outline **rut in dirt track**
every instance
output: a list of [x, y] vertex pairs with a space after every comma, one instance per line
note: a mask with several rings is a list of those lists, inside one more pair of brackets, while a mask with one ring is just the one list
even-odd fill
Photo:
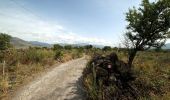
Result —
[[13, 99], [14, 100], [84, 100], [85, 98], [85, 96], [83, 92], [83, 88], [81, 86], [81, 80], [82, 72], [86, 65], [87, 61], [85, 57], [82, 58], [74, 60], [68, 62], [55, 67], [44, 75], [38, 78], [32, 82], [25, 86], [17, 92]]

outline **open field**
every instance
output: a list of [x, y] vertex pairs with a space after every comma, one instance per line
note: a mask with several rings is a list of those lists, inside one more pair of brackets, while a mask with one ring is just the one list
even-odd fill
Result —
[[[134, 73], [137, 78], [132, 82], [129, 85], [134, 88], [134, 92], [136, 89], [136, 93], [140, 93], [139, 94], [137, 99], [144, 100], [169, 100], [170, 98], [170, 52], [160, 52], [150, 51], [147, 51], [143, 52], [139, 52], [136, 57], [134, 62], [133, 69]], [[90, 69], [87, 65], [87, 67], [84, 71], [84, 85], [86, 88], [88, 95], [89, 99], [96, 100], [112, 100], [117, 98], [125, 100], [130, 98], [133, 99], [130, 94], [127, 93], [129, 92], [125, 92], [125, 94], [120, 95], [113, 94], [116, 92], [123, 91], [118, 89], [117, 88], [114, 83], [108, 83], [113, 85], [105, 86], [104, 85], [100, 86], [99, 88], [95, 82], [96, 85], [94, 85], [94, 81], [96, 81], [92, 78], [94, 77], [94, 72], [90, 70]], [[127, 62], [127, 53], [121, 51], [117, 53], [119, 58], [120, 59], [126, 62]]]

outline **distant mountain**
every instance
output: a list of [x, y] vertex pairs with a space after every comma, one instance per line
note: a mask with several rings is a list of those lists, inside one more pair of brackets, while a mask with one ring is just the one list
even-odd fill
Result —
[[30, 46], [35, 46], [33, 45], [27, 41], [21, 39], [16, 37], [12, 37], [10, 42], [14, 47], [19, 48], [26, 48]]
[[[46, 42], [32, 41], [26, 41], [17, 37], [12, 37], [11, 39], [11, 43], [14, 47], [19, 48], [27, 48], [31, 46], [32, 47], [49, 47], [47, 48], [53, 47], [54, 44], [44, 43]], [[63, 45], [61, 46], [69, 45], [76, 46], [80, 46], [93, 45], [93, 47], [99, 48], [103, 48], [105, 46], [103, 45], [97, 45], [89, 43], [82, 43], [84, 42], [81, 43], [77, 42], [72, 44], [68, 43], [67, 43], [63, 41], [64, 42], [58, 43], [54, 43], [56, 44]]]
[[103, 45], [97, 45], [86, 43], [79, 43], [75, 44], [72, 44], [76, 46], [81, 46], [92, 45], [94, 47], [99, 48], [103, 48], [105, 46]]
[[19, 48], [27, 48], [31, 46], [32, 47], [52, 47], [52, 45], [47, 43], [40, 42], [36, 41], [26, 41], [16, 37], [12, 37], [10, 42], [14, 47]]
[[50, 44], [42, 42], [34, 41], [32, 41], [28, 42], [35, 46], [42, 47], [52, 47], [52, 44]]
[[56, 43], [58, 44], [62, 45], [60, 46], [71, 45], [76, 47], [77, 46], [81, 46], [92, 45], [94, 47], [99, 48], [103, 48], [105, 46], [103, 45], [95, 45], [87, 43], [77, 43], [73, 44], [63, 43]]
[[[53, 45], [54, 44], [43, 43], [45, 42], [31, 41], [26, 41], [16, 37], [12, 37], [11, 39], [11, 43], [14, 47], [19, 48], [28, 48], [29, 46], [36, 47], [34, 46], [39, 47], [52, 47]], [[56, 43], [62, 45], [62, 46], [69, 45], [76, 46], [80, 46], [91, 45], [88, 43], [78, 43], [74, 44], [60, 43]], [[170, 43], [166, 43], [168, 44], [164, 44], [166, 45], [161, 48], [163, 49], [170, 49]], [[92, 45], [95, 47], [99, 48], [103, 48], [105, 46], [101, 45]]]

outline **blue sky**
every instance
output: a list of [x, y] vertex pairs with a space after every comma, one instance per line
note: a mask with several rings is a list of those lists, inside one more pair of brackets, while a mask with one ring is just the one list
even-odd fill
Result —
[[122, 34], [125, 32], [125, 27], [127, 23], [125, 20], [125, 14], [128, 10], [128, 8], [132, 8], [134, 6], [138, 6], [142, 0], [0, 0], [0, 32], [5, 32], [13, 36], [21, 38], [25, 40], [32, 41], [38, 41], [50, 43], [56, 43], [60, 42], [69, 43], [78, 43], [82, 42], [94, 44], [100, 44], [107, 45], [116, 46], [120, 43]]

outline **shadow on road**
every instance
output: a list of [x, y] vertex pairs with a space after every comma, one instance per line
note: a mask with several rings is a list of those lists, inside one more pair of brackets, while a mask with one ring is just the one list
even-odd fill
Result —
[[[68, 83], [70, 84], [66, 87], [67, 88], [63, 90], [66, 90], [64, 91], [60, 88], [56, 88], [53, 92], [48, 95], [44, 96], [43, 96], [38, 100], [61, 100], [61, 98], [66, 98], [62, 100], [86, 100], [86, 93], [83, 88], [82, 79], [82, 77], [79, 77], [77, 81], [73, 83]], [[68, 90], [71, 89], [70, 92], [67, 93], [67, 90]]]
[[71, 83], [70, 82], [71, 86], [75, 87], [71, 90], [73, 90], [70, 94], [76, 95], [74, 96], [73, 97], [69, 99], [64, 99], [67, 100], [86, 100], [86, 96], [87, 98], [86, 93], [83, 87], [82, 81], [82, 77], [81, 77], [75, 82], [77, 83]]

